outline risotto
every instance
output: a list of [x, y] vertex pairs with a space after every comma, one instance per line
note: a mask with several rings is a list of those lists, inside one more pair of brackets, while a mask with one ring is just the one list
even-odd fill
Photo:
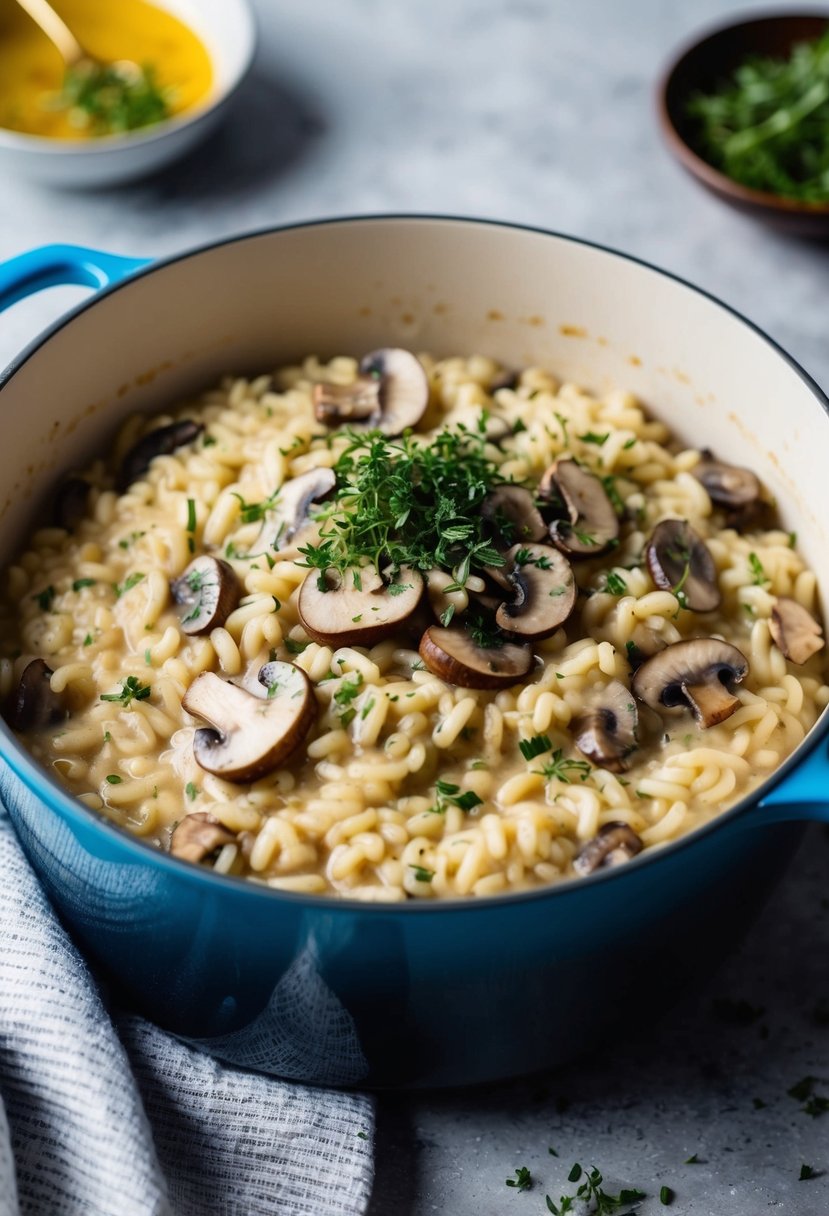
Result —
[[681, 445], [625, 391], [597, 397], [536, 367], [512, 374], [486, 357], [434, 359], [391, 349], [323, 364], [314, 359], [253, 380], [235, 379], [156, 418], [133, 417], [122, 429], [110, 453], [58, 487], [50, 525], [39, 528], [5, 578], [0, 685], [9, 721], [36, 759], [87, 806], [160, 848], [194, 863], [289, 891], [389, 900], [489, 895], [548, 884], [614, 866], [693, 831], [756, 787], [799, 745], [829, 699], [814, 579], [754, 473]]

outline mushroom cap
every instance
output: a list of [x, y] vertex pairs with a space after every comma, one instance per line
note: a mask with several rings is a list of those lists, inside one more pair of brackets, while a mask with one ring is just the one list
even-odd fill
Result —
[[528, 673], [534, 659], [530, 647], [506, 643], [500, 647], [479, 647], [463, 628], [430, 626], [424, 633], [420, 641], [419, 652], [428, 669], [449, 683], [463, 687], [482, 689], [509, 687]]
[[190, 635], [203, 634], [223, 625], [227, 618], [237, 605], [240, 597], [241, 587], [234, 571], [226, 561], [207, 555], [200, 555], [189, 564], [178, 579], [171, 583], [171, 591], [174, 599], [183, 609], [180, 622], [183, 633]]
[[637, 747], [638, 714], [633, 694], [619, 681], [612, 681], [594, 696], [593, 703], [579, 714], [570, 725], [575, 737], [576, 746], [594, 765], [612, 772], [624, 772], [628, 766], [627, 758]]
[[564, 503], [569, 515], [569, 521], [555, 520], [549, 525], [549, 532], [554, 544], [566, 554], [573, 557], [595, 557], [605, 552], [619, 537], [619, 519], [600, 479], [570, 458], [559, 460], [545, 472], [542, 482], [547, 494], [554, 490]]
[[668, 519], [659, 523], [654, 530], [645, 551], [646, 562], [654, 583], [660, 589], [670, 591], [677, 595], [684, 607], [697, 612], [708, 612], [716, 609], [722, 601], [713, 557], [702, 539], [685, 520]]
[[617, 821], [604, 824], [596, 835], [582, 847], [573, 860], [573, 867], [579, 875], [586, 876], [601, 868], [609, 868], [630, 860], [644, 849], [643, 842], [636, 832], [626, 823]]
[[128, 450], [122, 460], [115, 487], [122, 493], [147, 472], [153, 460], [158, 456], [171, 454], [179, 448], [194, 442], [204, 429], [203, 425], [188, 419], [184, 419], [155, 429], [146, 435]]
[[322, 499], [333, 491], [336, 485], [336, 476], [331, 468], [319, 467], [308, 471], [284, 483], [274, 501], [272, 508], [266, 512], [260, 531], [251, 548], [251, 553], [275, 551], [286, 557], [297, 554], [299, 545], [303, 543], [303, 533], [313, 531], [313, 522], [307, 517], [311, 504]]
[[417, 608], [424, 590], [424, 581], [420, 572], [410, 567], [402, 567], [390, 582], [371, 565], [341, 572], [331, 569], [322, 572], [310, 571], [300, 589], [298, 600], [298, 614], [305, 630], [315, 641], [340, 645], [364, 645], [373, 644], [392, 634]]
[[631, 688], [637, 698], [655, 710], [673, 712], [690, 709], [701, 726], [709, 727], [722, 721], [733, 713], [740, 703], [731, 690], [733, 685], [743, 680], [748, 672], [748, 661], [739, 649], [717, 638], [698, 638], [674, 643], [666, 647], [641, 665], [633, 676]]
[[10, 717], [12, 727], [21, 732], [43, 728], [56, 723], [66, 716], [62, 700], [52, 689], [50, 682], [53, 672], [42, 658], [36, 658], [28, 662], [21, 672]]
[[518, 636], [524, 640], [542, 639], [551, 636], [569, 617], [576, 602], [577, 590], [572, 568], [564, 555], [549, 545], [514, 545], [506, 555], [509, 582], [514, 590], [514, 600], [510, 603], [502, 603], [496, 613], [496, 624], [502, 629]]
[[303, 741], [316, 716], [316, 701], [311, 683], [301, 669], [290, 663], [274, 662], [261, 669], [268, 672], [268, 683], [257, 696], [251, 685], [243, 689], [211, 672], [201, 672], [187, 690], [181, 704], [186, 711], [210, 723], [210, 728], [197, 728], [194, 737], [193, 747], [195, 760], [206, 771], [234, 783], [251, 782], [272, 771], [287, 759]]
[[375, 425], [384, 434], [390, 437], [399, 435], [408, 428], [416, 426], [425, 412], [429, 402], [430, 391], [428, 378], [424, 367], [414, 354], [402, 348], [382, 348], [367, 354], [360, 363], [360, 376], [379, 380], [380, 386], [379, 394], [380, 414]]
[[526, 543], [540, 541], [548, 537], [547, 526], [536, 506], [531, 491], [518, 485], [504, 484], [498, 486], [485, 497], [481, 505], [481, 515], [489, 524], [498, 541], [506, 547], [515, 542]]
[[318, 420], [328, 426], [345, 422], [370, 426], [390, 437], [398, 435], [408, 428], [416, 426], [428, 406], [430, 391], [426, 370], [414, 354], [401, 348], [382, 348], [369, 353], [361, 360], [358, 377], [353, 384], [345, 386], [315, 384], [313, 396], [315, 413]]
[[202, 861], [217, 849], [236, 840], [236, 836], [215, 819], [205, 812], [191, 812], [179, 821], [171, 833], [169, 849], [171, 855], [193, 863], [198, 863]]
[[821, 626], [803, 606], [790, 597], [778, 597], [772, 609], [769, 628], [773, 640], [786, 658], [799, 665], [803, 664], [825, 645]]
[[708, 449], [702, 451], [702, 458], [692, 471], [693, 475], [705, 488], [712, 502], [718, 507], [734, 510], [739, 510], [751, 506], [761, 498], [762, 492], [761, 484], [755, 474], [749, 469], [724, 463], [716, 459]]

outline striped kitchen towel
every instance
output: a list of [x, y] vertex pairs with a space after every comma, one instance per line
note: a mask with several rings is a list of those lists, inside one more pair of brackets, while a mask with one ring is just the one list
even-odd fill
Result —
[[5, 812], [0, 808], [0, 1216], [244, 1216], [358, 1216], [367, 1210], [373, 1177], [373, 1105], [366, 1096], [306, 1087], [229, 1067], [185, 1045], [143, 1020], [128, 1016], [112, 1021], [87, 967], [55, 917], [14, 836]]

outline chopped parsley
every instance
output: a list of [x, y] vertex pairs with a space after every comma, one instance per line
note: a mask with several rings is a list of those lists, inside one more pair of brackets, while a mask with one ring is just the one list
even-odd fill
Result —
[[126, 550], [137, 540], [141, 538], [146, 534], [145, 531], [133, 531], [127, 536], [118, 541], [119, 548]]
[[38, 605], [43, 612], [47, 612], [51, 611], [56, 592], [54, 586], [50, 585], [44, 589], [31, 597]]
[[168, 91], [158, 83], [153, 65], [129, 65], [128, 71], [118, 63], [97, 63], [86, 59], [66, 70], [61, 90], [49, 98], [49, 107], [69, 114], [74, 125], [97, 137], [121, 133], [157, 124], [170, 116], [170, 100]]
[[698, 1154], [695, 1153], [685, 1160], [684, 1164], [699, 1164]]
[[108, 774], [105, 779], [108, 784], [114, 785], [122, 783], [122, 777], [117, 774]]
[[417, 881], [427, 883], [431, 882], [434, 876], [434, 871], [421, 866], [412, 864], [409, 868], [412, 870], [414, 876]]
[[120, 598], [124, 594], [140, 583], [146, 577], [144, 573], [136, 572], [127, 577], [123, 584], [114, 584], [113, 589], [115, 592], [116, 598]]
[[763, 586], [771, 581], [768, 577], [758, 556], [755, 552], [750, 552], [748, 556], [748, 562], [752, 577], [752, 581], [753, 585]]
[[547, 735], [535, 735], [528, 739], [519, 741], [519, 748], [524, 758], [528, 761], [548, 751], [552, 750], [552, 743], [550, 739]]
[[303, 641], [297, 641], [287, 636], [284, 640], [285, 647], [290, 654], [295, 655], [301, 654], [307, 647], [310, 643]]
[[72, 585], [73, 591], [77, 592], [85, 588], [95, 585], [96, 580], [91, 578], [82, 578], [74, 581]]
[[801, 1166], [798, 1178], [800, 1181], [813, 1179], [818, 1176], [818, 1172], [811, 1166], [804, 1163]]
[[525, 1166], [515, 1168], [515, 1177], [505, 1179], [506, 1186], [515, 1188], [520, 1192], [529, 1190], [532, 1186], [532, 1177], [529, 1168]]
[[605, 584], [603, 589], [610, 594], [617, 596], [622, 596], [627, 592], [628, 588], [625, 580], [617, 571], [608, 571], [605, 576]]
[[187, 531], [191, 533], [195, 532], [197, 523], [195, 499], [191, 498], [187, 498]]
[[660, 1190], [659, 1195], [660, 1203], [665, 1206], [669, 1206], [673, 1201], [674, 1197], [674, 1193], [670, 1187], [663, 1185]]
[[455, 613], [456, 608], [454, 604], [450, 604], [440, 615], [440, 621], [443, 627], [448, 627]]
[[581, 781], [586, 781], [592, 772], [592, 768], [588, 762], [565, 757], [562, 749], [558, 748], [553, 753], [551, 760], [543, 764], [541, 768], [532, 771], [541, 775], [547, 780], [557, 780], [567, 784], [571, 784], [576, 774]]
[[449, 806], [455, 806], [467, 813], [482, 804], [483, 800], [472, 790], [464, 791], [456, 784], [437, 779], [435, 787], [437, 797], [435, 805], [429, 808], [430, 812], [438, 814], [444, 814]]
[[590, 431], [577, 437], [584, 443], [593, 444], [600, 447], [609, 439], [610, 432], [600, 434]]
[[185, 792], [187, 796], [190, 800], [194, 800], [197, 796], [198, 792], [196, 787], [193, 782], [189, 782], [185, 787]]
[[[435, 567], [454, 572], [455, 581], [463, 587], [473, 568], [505, 565], [505, 558], [493, 547], [480, 506], [492, 489], [505, 481], [497, 467], [485, 454], [486, 434], [462, 425], [442, 430], [427, 447], [408, 434], [394, 441], [376, 431], [349, 433], [350, 442], [335, 465], [336, 486], [333, 498], [316, 516], [323, 521], [318, 543], [300, 548], [303, 564], [322, 572], [332, 568], [342, 571], [368, 563], [398, 571], [406, 565], [425, 572]], [[391, 582], [388, 593], [399, 596], [408, 588], [405, 582]]]
[[333, 701], [337, 707], [336, 711], [340, 721], [341, 726], [346, 727], [353, 721], [356, 715], [356, 709], [351, 703], [359, 694], [363, 681], [362, 674], [358, 672], [348, 677], [344, 677], [338, 689], [333, 693]]
[[126, 707], [130, 705], [133, 700], [138, 701], [146, 699], [150, 696], [151, 690], [150, 685], [142, 685], [136, 676], [129, 676], [122, 681], [121, 693], [101, 694], [100, 699], [106, 702], [118, 702]]
[[83, 646], [85, 647], [89, 646], [93, 644], [93, 637], [91, 633], [87, 633], [83, 641]]
[[579, 1210], [594, 1216], [610, 1216], [621, 1208], [637, 1204], [646, 1197], [645, 1192], [634, 1188], [623, 1188], [617, 1196], [604, 1190], [602, 1173], [594, 1166], [584, 1171], [577, 1162], [570, 1171], [568, 1179], [571, 1183], [581, 1181], [575, 1195], [561, 1196], [556, 1204], [549, 1195], [545, 1195], [547, 1210], [554, 1216], [565, 1216], [576, 1211], [575, 1204], [579, 1200], [582, 1206]]

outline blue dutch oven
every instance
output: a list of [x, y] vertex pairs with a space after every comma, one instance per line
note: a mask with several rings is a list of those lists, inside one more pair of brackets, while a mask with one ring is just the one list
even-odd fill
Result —
[[[656, 1017], [735, 945], [781, 876], [808, 819], [829, 819], [826, 715], [797, 750], [757, 791], [698, 831], [613, 870], [551, 888], [476, 900], [388, 905], [293, 895], [212, 873], [173, 859], [105, 821], [73, 799], [0, 727], [0, 791], [25, 851], [75, 940], [125, 1003], [203, 1049], [238, 1065], [312, 1083], [409, 1087], [483, 1082], [561, 1063], [620, 1028], [628, 1015]], [[312, 351], [327, 356], [393, 344], [444, 354], [483, 351], [514, 366], [537, 362], [599, 391], [614, 383], [631, 389], [688, 444], [713, 447], [721, 458], [752, 467], [775, 495], [829, 601], [826, 524], [829, 518], [829, 420], [825, 396], [792, 360], [745, 319], [693, 287], [624, 255], [558, 235], [485, 222], [419, 217], [380, 217], [325, 222], [252, 234], [152, 264], [65, 245], [36, 250], [0, 266], [0, 309], [51, 284], [76, 283], [99, 290], [23, 353], [0, 379], [0, 407], [8, 425], [0, 452], [0, 553], [9, 562], [59, 475], [104, 450], [126, 414], [160, 408], [228, 373], [259, 373]]]

